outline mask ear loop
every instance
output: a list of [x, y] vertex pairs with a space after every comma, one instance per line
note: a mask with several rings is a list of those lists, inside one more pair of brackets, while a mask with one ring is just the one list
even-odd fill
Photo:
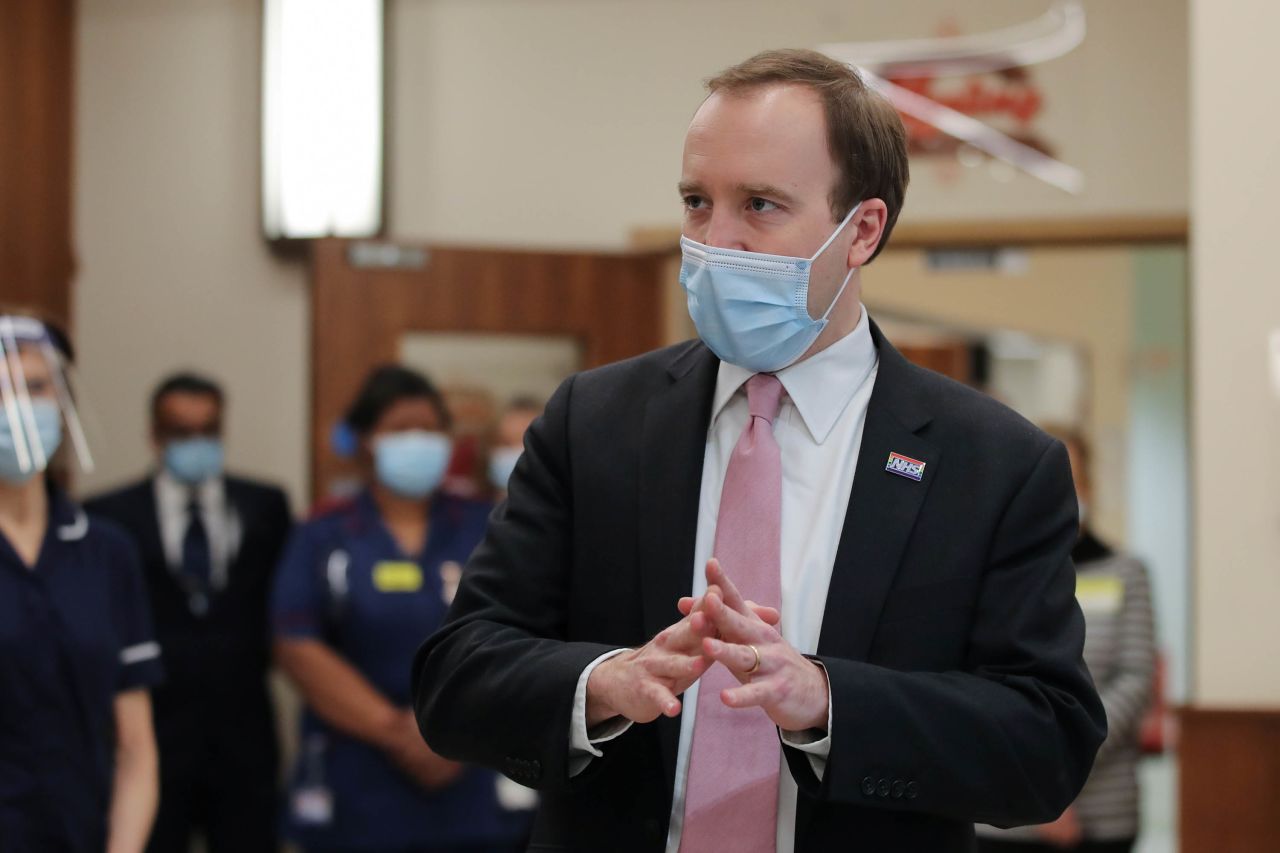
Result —
[[[48, 461], [38, 429], [14, 331], [12, 317], [7, 316], [0, 319], [0, 336], [8, 349], [7, 370], [11, 375], [10, 382], [15, 392], [18, 412], [25, 427], [26, 442], [30, 450], [30, 462], [35, 471], [46, 469]], [[24, 467], [24, 474], [32, 469]]]
[[33, 471], [33, 464], [26, 440], [26, 432], [19, 411], [9, 366], [8, 351], [4, 338], [0, 334], [0, 397], [3, 403], [5, 417], [9, 426], [20, 471], [25, 474]]
[[849, 212], [846, 216], [817, 251], [817, 252], [808, 259], [811, 264], [821, 256], [848, 224], [861, 205], [860, 200]]
[[829, 306], [820, 319], [820, 322], [826, 322], [828, 317], [841, 297], [853, 275], [858, 270], [857, 266], [850, 269], [837, 293]]
[[[850, 211], [841, 223], [810, 261], [811, 263], [821, 255], [844, 229], [861, 206], [860, 200]], [[853, 274], [857, 271], [858, 267], [851, 267], [837, 293], [828, 307], [821, 317], [818, 322], [825, 322], [844, 292]]]

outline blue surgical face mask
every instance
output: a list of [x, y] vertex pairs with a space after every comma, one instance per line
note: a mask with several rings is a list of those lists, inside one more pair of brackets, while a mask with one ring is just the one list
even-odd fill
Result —
[[451, 457], [452, 444], [448, 436], [442, 433], [416, 430], [385, 434], [376, 439], [373, 446], [376, 476], [383, 485], [401, 497], [416, 499], [424, 498], [436, 489], [443, 480]]
[[[4, 410], [0, 407], [0, 480], [13, 485], [23, 485], [39, 472], [32, 459], [28, 455], [28, 466], [25, 471], [20, 467], [16, 440]], [[52, 400], [32, 399], [31, 410], [40, 444], [47, 460], [53, 457], [62, 441], [62, 423], [58, 405]], [[24, 444], [30, 452], [30, 442]]]
[[813, 263], [831, 245], [860, 207], [858, 203], [810, 259], [798, 258], [707, 246], [682, 236], [680, 243], [683, 257], [679, 280], [686, 291], [689, 313], [703, 342], [721, 359], [754, 372], [774, 372], [796, 362], [809, 348], [828, 324], [828, 316], [844, 291], [854, 271], [850, 270], [823, 316], [813, 320], [808, 311], [809, 282]]
[[215, 438], [193, 438], [171, 441], [164, 447], [164, 459], [165, 467], [174, 478], [187, 485], [195, 485], [221, 475], [224, 467], [225, 453], [222, 442]]
[[500, 447], [493, 450], [490, 458], [489, 471], [490, 481], [494, 488], [503, 491], [507, 490], [509, 481], [522, 451], [521, 447]]

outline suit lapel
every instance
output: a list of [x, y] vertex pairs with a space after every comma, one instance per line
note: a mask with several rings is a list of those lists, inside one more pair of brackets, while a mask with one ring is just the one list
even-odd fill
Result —
[[[642, 592], [643, 625], [646, 640], [677, 620], [677, 598], [691, 594], [702, 471], [710, 412], [719, 361], [703, 344], [692, 344], [675, 359], [668, 370], [671, 383], [647, 402], [643, 421], [639, 476], [638, 553]], [[661, 717], [655, 722], [660, 738], [668, 795], [673, 784], [680, 720]]]
[[[246, 553], [245, 543], [250, 532], [245, 521], [253, 515], [246, 511], [247, 495], [240, 487], [240, 483], [228, 476], [223, 477], [228, 546], [233, 549], [226, 557], [227, 564], [226, 569], [225, 588], [230, 588], [237, 575], [237, 569], [242, 554]], [[233, 529], [238, 531], [238, 535], [231, 535]]]
[[[879, 359], [876, 381], [869, 404], [852, 488], [831, 577], [818, 648], [818, 654], [863, 661], [868, 657], [883, 606], [941, 457], [940, 449], [916, 435], [931, 419], [926, 399], [920, 391], [916, 371], [884, 337], [873, 320], [870, 324]], [[918, 482], [885, 470], [891, 452], [925, 463], [922, 479]], [[797, 802], [796, 839], [797, 850], [814, 813], [815, 801], [802, 795]]]
[[[930, 419], [925, 400], [921, 399], [914, 369], [885, 339], [873, 322], [872, 331], [878, 350], [879, 366], [875, 385], [869, 405], [851, 493], [833, 569], [819, 643], [819, 653], [863, 661], [869, 654], [883, 603], [893, 583], [917, 517], [934, 478], [941, 454], [940, 449], [916, 434]], [[892, 452], [926, 463], [921, 482], [885, 470]]]
[[154, 479], [147, 479], [137, 487], [138, 500], [134, 505], [138, 514], [138, 520], [134, 528], [141, 533], [138, 545], [144, 564], [153, 565], [161, 569], [162, 574], [171, 578], [173, 574], [173, 567], [169, 565], [162, 538]]

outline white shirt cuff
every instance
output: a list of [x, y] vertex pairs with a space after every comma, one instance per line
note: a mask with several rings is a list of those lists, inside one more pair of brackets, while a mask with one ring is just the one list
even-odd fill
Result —
[[588, 732], [586, 721], [587, 684], [591, 674], [600, 663], [627, 650], [618, 649], [606, 653], [595, 659], [584, 669], [577, 682], [571, 718], [570, 746], [568, 767], [570, 778], [584, 771], [593, 758], [604, 756], [598, 746], [621, 735], [631, 727], [632, 721], [618, 717], [605, 721], [595, 727], [592, 732]]
[[[785, 745], [807, 753], [811, 767], [820, 782], [824, 776], [826, 762], [831, 748], [831, 736], [833, 721], [833, 702], [828, 678], [828, 709], [826, 730], [810, 729], [798, 732], [779, 730], [781, 740]], [[818, 661], [814, 661], [822, 670], [826, 678], [826, 668]]]

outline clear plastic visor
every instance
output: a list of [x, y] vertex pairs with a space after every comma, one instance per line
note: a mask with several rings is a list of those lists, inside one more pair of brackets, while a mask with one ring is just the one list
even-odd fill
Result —
[[48, 446], [46, 436], [41, 435], [41, 423], [50, 417], [46, 412], [56, 412], [64, 437], [63, 444], [69, 445], [84, 473], [93, 472], [94, 462], [75, 401], [73, 372], [70, 365], [55, 345], [45, 325], [35, 318], [20, 315], [0, 314], [0, 440], [11, 441], [18, 468], [25, 474], [46, 471], [57, 448]]

